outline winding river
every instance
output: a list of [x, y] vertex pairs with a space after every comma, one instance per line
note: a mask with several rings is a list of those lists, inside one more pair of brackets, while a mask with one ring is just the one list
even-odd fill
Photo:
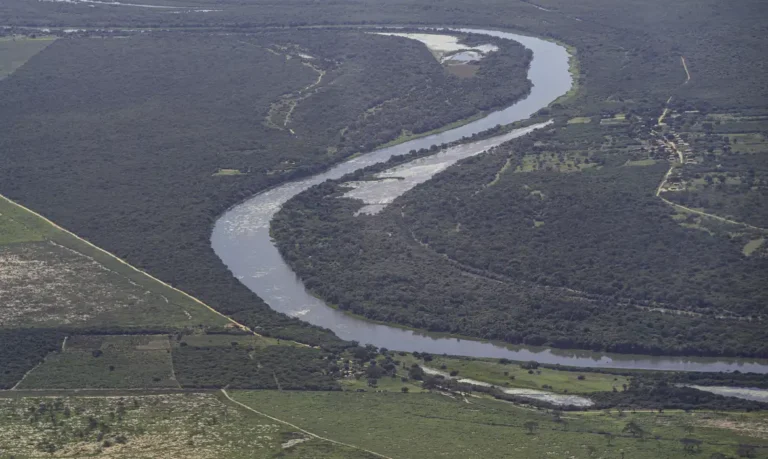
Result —
[[[311, 295], [280, 255], [269, 235], [270, 221], [283, 204], [296, 194], [328, 179], [335, 179], [361, 168], [385, 161], [392, 156], [457, 140], [492, 127], [526, 119], [540, 109], [547, 106], [571, 88], [572, 80], [569, 70], [569, 54], [563, 46], [541, 39], [504, 32], [472, 29], [458, 29], [517, 41], [534, 52], [528, 75], [534, 86], [528, 97], [505, 109], [494, 112], [481, 119], [454, 129], [362, 155], [341, 163], [329, 170], [306, 179], [287, 183], [259, 194], [229, 210], [216, 221], [212, 236], [212, 248], [243, 284], [257, 294], [275, 310], [332, 330], [341, 338], [395, 350], [412, 351], [480, 357], [506, 358], [514, 360], [535, 360], [543, 363], [590, 367], [695, 371], [734, 371], [768, 373], [768, 363], [756, 360], [703, 358], [637, 356], [525, 347], [506, 346], [487, 342], [430, 336], [419, 332], [370, 322], [347, 315], [326, 305], [323, 301]], [[486, 140], [463, 145], [463, 157], [479, 153], [512, 137], [526, 134], [532, 127]]]

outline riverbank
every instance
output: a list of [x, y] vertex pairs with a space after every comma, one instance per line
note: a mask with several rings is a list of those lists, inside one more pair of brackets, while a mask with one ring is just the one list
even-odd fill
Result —
[[[543, 363], [604, 368], [612, 367], [692, 371], [768, 371], [768, 366], [761, 363], [740, 362], [736, 359], [713, 359], [701, 361], [681, 357], [619, 356], [578, 351], [535, 350], [524, 348], [515, 351], [488, 343], [451, 338], [432, 338], [420, 333], [356, 319], [333, 309], [311, 295], [279, 254], [269, 235], [270, 221], [284, 203], [300, 192], [329, 179], [335, 179], [364, 167], [385, 161], [392, 156], [457, 140], [500, 124], [504, 125], [526, 119], [564, 94], [572, 87], [568, 53], [562, 46], [544, 40], [511, 34], [503, 34], [535, 50], [529, 74], [535, 85], [529, 97], [507, 109], [490, 114], [485, 118], [452, 130], [403, 143], [356, 157], [313, 177], [286, 184], [254, 197], [229, 211], [217, 221], [212, 238], [213, 249], [247, 287], [261, 296], [274, 309], [332, 330], [341, 338], [399, 350], [482, 357], [508, 358], [514, 360], [537, 360]], [[561, 357], [557, 353], [570, 354]]]

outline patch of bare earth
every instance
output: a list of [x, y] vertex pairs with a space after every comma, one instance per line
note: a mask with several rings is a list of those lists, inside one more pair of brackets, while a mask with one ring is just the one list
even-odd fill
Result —
[[764, 439], [768, 438], [768, 420], [763, 420], [753, 419], [741, 421], [732, 419], [724, 419], [700, 419], [697, 423], [702, 426], [735, 431], [745, 435]]
[[152, 301], [157, 302], [157, 298], [147, 294], [140, 286], [111, 271], [93, 260], [79, 253], [51, 242], [38, 242], [0, 246], [0, 326], [32, 325], [37, 326], [84, 323], [97, 315], [122, 308], [135, 307]]

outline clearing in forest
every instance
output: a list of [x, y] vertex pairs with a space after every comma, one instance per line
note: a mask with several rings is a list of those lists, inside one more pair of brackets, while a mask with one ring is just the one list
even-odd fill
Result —
[[0, 80], [8, 76], [30, 59], [34, 55], [41, 51], [56, 39], [53, 37], [35, 37], [37, 38], [11, 36], [0, 38]]
[[0, 327], [73, 327], [96, 326], [122, 327], [138, 330], [145, 328], [213, 328], [226, 326], [229, 321], [183, 294], [129, 266], [115, 257], [91, 245], [23, 207], [3, 198], [0, 202], [0, 279], [4, 288], [0, 291]]

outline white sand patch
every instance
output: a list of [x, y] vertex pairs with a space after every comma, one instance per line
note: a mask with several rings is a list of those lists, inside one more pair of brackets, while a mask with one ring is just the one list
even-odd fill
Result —
[[400, 196], [417, 185], [426, 182], [436, 174], [446, 169], [460, 160], [482, 153], [505, 142], [526, 134], [532, 131], [549, 125], [552, 121], [548, 121], [512, 131], [506, 134], [468, 144], [464, 144], [448, 148], [433, 155], [417, 159], [374, 175], [377, 180], [347, 182], [342, 185], [353, 189], [345, 193], [342, 197], [362, 200], [366, 205], [359, 210], [355, 215], [364, 214], [376, 214], [382, 210]]
[[457, 382], [485, 387], [496, 387], [506, 394], [542, 401], [558, 405], [567, 405], [585, 407], [591, 406], [595, 403], [588, 398], [580, 396], [559, 394], [535, 389], [519, 388], [503, 388], [486, 382], [465, 378], [459, 379], [439, 370], [423, 366], [422, 368], [426, 374], [442, 376], [449, 379], [456, 379]]
[[768, 389], [734, 387], [728, 386], [711, 386], [689, 385], [684, 385], [687, 387], [724, 396], [738, 398], [755, 401], [768, 403]]
[[491, 44], [487, 44], [475, 46], [470, 46], [459, 43], [458, 37], [452, 35], [438, 34], [414, 33], [377, 32], [378, 35], [403, 37], [423, 42], [441, 63], [448, 58], [450, 54], [465, 51], [474, 50], [478, 51], [478, 59], [491, 52], [499, 50], [497, 46]]

